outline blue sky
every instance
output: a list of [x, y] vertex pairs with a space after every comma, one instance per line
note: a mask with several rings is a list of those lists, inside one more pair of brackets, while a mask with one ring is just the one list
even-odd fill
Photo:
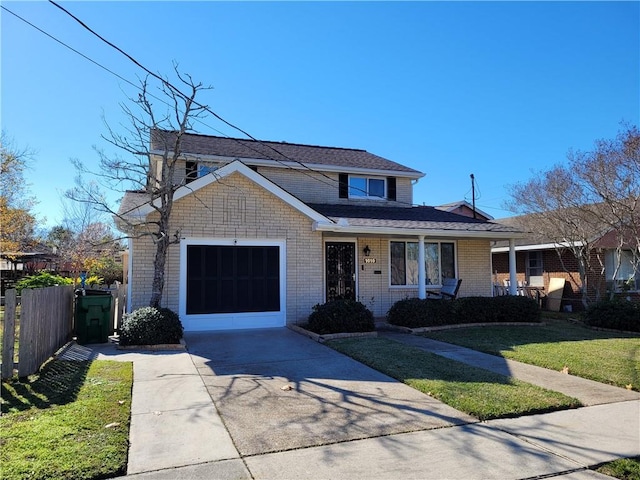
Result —
[[[170, 75], [174, 61], [196, 80], [213, 87], [199, 98], [221, 116], [260, 139], [363, 149], [427, 173], [414, 188], [415, 203], [433, 205], [471, 198], [469, 174], [476, 175], [478, 207], [497, 218], [510, 215], [500, 208], [508, 197], [507, 186], [530, 179], [536, 172], [565, 161], [569, 149], [590, 150], [595, 139], [614, 137], [622, 120], [638, 125], [640, 113], [640, 2], [150, 2], [60, 2], [72, 13], [155, 72]], [[136, 92], [134, 88], [2, 10], [1, 15], [1, 127], [18, 144], [36, 151], [26, 178], [40, 202], [36, 210], [44, 225], [53, 226], [62, 220], [60, 193], [72, 187], [75, 174], [69, 159], [76, 157], [90, 167], [98, 162], [92, 146], [105, 147], [103, 116], [116, 129], [125, 121], [118, 105]], [[2, 5], [83, 54], [135, 83], [145, 73], [49, 3], [1, 1]], [[241, 137], [240, 133], [210, 118], [198, 133]]]

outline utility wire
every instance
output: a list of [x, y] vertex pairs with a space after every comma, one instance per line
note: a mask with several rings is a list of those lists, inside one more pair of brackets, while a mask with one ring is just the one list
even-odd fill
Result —
[[[142, 87], [122, 76], [76, 49], [19, 15], [2, 5], [0, 5], [2, 9], [14, 16], [33, 28], [75, 53], [128, 84], [137, 89], [143, 91]], [[247, 148], [263, 155], [264, 153], [238, 139], [230, 137], [216, 128], [209, 125], [199, 118], [195, 118], [194, 120], [211, 130], [216, 132], [225, 137], [241, 143]], [[335, 183], [335, 179], [327, 176], [333, 183], [326, 182], [319, 178], [313, 177], [303, 170], [302, 173], [328, 186], [334, 187]], [[173, 108], [166, 100], [155, 95], [147, 91], [146, 94], [162, 103], [168, 107]], [[289, 169], [294, 169], [292, 167], [268, 156], [271, 159], [283, 164]]]
[[[193, 104], [209, 113], [228, 126], [240, 132], [253, 141], [271, 150], [283, 158], [293, 163], [300, 165], [303, 169], [302, 173], [326, 185], [334, 187], [338, 180], [320, 171], [311, 168], [303, 162], [288, 156], [269, 144], [254, 137], [246, 131], [222, 117], [209, 107], [193, 100]], [[125, 51], [96, 32], [80, 19], [53, 0], [49, 0], [49, 2], [72, 18], [84, 28], [105, 43], [116, 50], [148, 74], [161, 82], [172, 91], [183, 98], [188, 98], [183, 92], [170, 82], [146, 67]], [[60, 44], [111, 74], [137, 89], [142, 90], [142, 88], [79, 51], [53, 36], [0, 4], [1, 8]], [[283, 165], [290, 169], [294, 169], [280, 159], [270, 156], [241, 140], [229, 136], [196, 118], [195, 120], [210, 129], [232, 140], [239, 142], [245, 147]], [[166, 101], [148, 92], [149, 96], [171, 107]], [[310, 171], [330, 181], [328, 182], [309, 174]], [[366, 193], [366, 191], [349, 185], [349, 189], [355, 189]], [[413, 205], [406, 202], [399, 202], [400, 204]]]
[[[136, 65], [142, 69], [147, 73], [161, 82], [173, 91], [183, 98], [188, 98], [188, 96], [166, 79], [151, 71], [132, 56], [96, 32], [76, 16], [52, 0], [49, 0], [49, 2], [64, 12], [76, 21], [84, 28], [97, 37], [102, 41], [122, 54]], [[225, 119], [207, 106], [193, 100], [193, 104], [199, 108], [203, 109], [228, 126], [240, 132], [252, 140], [261, 144], [272, 150], [279, 155], [288, 160], [297, 163], [306, 169], [311, 170], [335, 182], [335, 180], [322, 172], [317, 172], [310, 168], [302, 162], [289, 157], [270, 145], [262, 142], [241, 128]]]

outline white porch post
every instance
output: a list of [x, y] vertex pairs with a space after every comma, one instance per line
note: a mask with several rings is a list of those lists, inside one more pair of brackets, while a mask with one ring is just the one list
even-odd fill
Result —
[[418, 299], [426, 299], [426, 278], [425, 255], [424, 237], [425, 236], [421, 235], [417, 238], [419, 239], [418, 246]]
[[509, 279], [510, 277], [509, 294], [512, 295], [517, 295], [517, 277], [516, 264], [515, 239], [509, 239]]

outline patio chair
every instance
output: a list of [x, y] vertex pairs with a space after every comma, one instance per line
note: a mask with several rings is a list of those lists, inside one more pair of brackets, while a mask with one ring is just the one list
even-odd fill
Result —
[[444, 278], [443, 281], [442, 287], [439, 292], [435, 292], [427, 291], [427, 298], [444, 299], [452, 299], [452, 300], [456, 298], [461, 284], [462, 279], [450, 278]]

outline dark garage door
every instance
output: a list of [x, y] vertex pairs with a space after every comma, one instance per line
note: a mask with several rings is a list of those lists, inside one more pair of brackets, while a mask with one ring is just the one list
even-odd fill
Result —
[[186, 314], [207, 314], [257, 312], [271, 312], [280, 310], [280, 252], [278, 246], [227, 246], [205, 245], [187, 245], [187, 281]]

